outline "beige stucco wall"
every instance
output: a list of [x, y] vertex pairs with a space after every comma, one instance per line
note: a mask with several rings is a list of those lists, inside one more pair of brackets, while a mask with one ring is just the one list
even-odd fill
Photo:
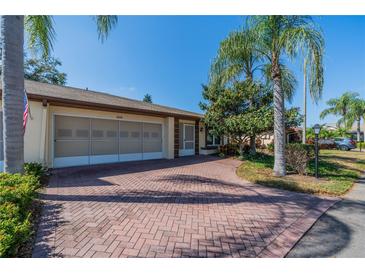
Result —
[[165, 136], [164, 135], [165, 142], [165, 158], [169, 159], [173, 159], [174, 157], [174, 118], [172, 117], [168, 117], [166, 118], [165, 119], [165, 126], [164, 124], [165, 130], [164, 132]]
[[[24, 137], [24, 158], [25, 162], [43, 162], [42, 147], [42, 132], [45, 120], [43, 113], [43, 107], [41, 102], [29, 101], [30, 115], [28, 120]], [[1, 102], [0, 100], [0, 105], [2, 105]]]

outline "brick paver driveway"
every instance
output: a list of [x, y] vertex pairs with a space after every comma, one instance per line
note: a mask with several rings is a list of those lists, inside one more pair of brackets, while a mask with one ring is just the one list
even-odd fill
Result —
[[240, 163], [236, 160], [211, 157], [189, 157], [172, 160], [160, 160], [57, 170], [49, 185], [41, 196], [45, 203], [33, 253], [33, 257], [283, 257], [295, 243], [313, 223], [335, 200], [267, 188], [241, 181], [236, 175], [235, 170]]

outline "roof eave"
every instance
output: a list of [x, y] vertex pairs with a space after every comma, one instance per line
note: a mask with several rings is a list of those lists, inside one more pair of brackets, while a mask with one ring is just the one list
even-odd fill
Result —
[[173, 117], [181, 119], [188, 119], [199, 120], [203, 118], [203, 116], [185, 115], [150, 110], [146, 110], [133, 108], [124, 107], [112, 105], [88, 102], [77, 100], [73, 100], [69, 99], [38, 95], [32, 94], [28, 94], [29, 100], [41, 101], [45, 100], [52, 105], [56, 105], [69, 107], [86, 108], [98, 110], [117, 112], [122, 112], [143, 115], [149, 115], [163, 117]]

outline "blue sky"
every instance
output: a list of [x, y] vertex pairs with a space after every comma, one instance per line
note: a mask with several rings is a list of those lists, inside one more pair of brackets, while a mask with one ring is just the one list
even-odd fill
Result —
[[[92, 18], [87, 16], [56, 16], [55, 27], [57, 34], [53, 55], [61, 60], [63, 64], [61, 70], [67, 73], [68, 77], [67, 85], [101, 91], [142, 100], [144, 94], [151, 93], [154, 103], [200, 112], [198, 104], [201, 100], [201, 84], [206, 82], [211, 61], [216, 54], [220, 41], [226, 37], [229, 32], [242, 26], [243, 17], [233, 16], [120, 16], [118, 24], [109, 37], [103, 44], [97, 40], [96, 28]], [[340, 96], [343, 92], [349, 90], [359, 92], [365, 98], [365, 16], [324, 16], [315, 18], [325, 34], [326, 52], [324, 59], [325, 73], [325, 83], [323, 97], [318, 105], [308, 102], [308, 126], [318, 122], [319, 113], [325, 108], [325, 101], [331, 98]], [[302, 73], [298, 61], [291, 66], [297, 76], [298, 86], [292, 105], [302, 107]], [[337, 118], [330, 116], [321, 122], [335, 122]]]

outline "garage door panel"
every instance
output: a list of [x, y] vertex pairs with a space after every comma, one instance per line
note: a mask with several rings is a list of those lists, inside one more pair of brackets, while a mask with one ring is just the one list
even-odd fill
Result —
[[78, 139], [88, 140], [90, 135], [90, 119], [88, 118], [75, 117], [63, 116], [55, 116], [55, 138], [58, 140], [80, 140]]
[[118, 126], [118, 121], [109, 120], [101, 119], [92, 119], [92, 138], [95, 139], [113, 138], [117, 138]]
[[91, 150], [91, 155], [103, 155], [118, 154], [118, 143], [116, 140], [110, 139], [112, 140], [94, 140], [92, 141]]
[[150, 141], [151, 142], [145, 142], [143, 145], [143, 151], [144, 153], [157, 152], [161, 152], [162, 150], [162, 146], [161, 141], [154, 142]]
[[118, 139], [117, 135], [118, 129], [118, 121], [101, 119], [92, 119], [91, 122], [91, 156], [106, 156], [104, 157], [98, 157], [101, 162], [104, 158], [106, 161], [110, 161], [110, 155], [118, 155]]
[[160, 152], [162, 152], [162, 128], [161, 124], [144, 123], [143, 128], [143, 153]]
[[143, 126], [142, 123], [136, 122], [122, 121], [120, 122], [119, 145], [119, 153], [126, 156], [121, 160], [125, 159], [129, 159], [128, 154], [133, 159], [137, 158], [140, 159], [143, 157], [137, 155], [142, 154], [142, 130]]
[[86, 140], [75, 140], [69, 141], [61, 140], [57, 140], [55, 143], [55, 157], [66, 157], [83, 156], [87, 156], [89, 153], [89, 140], [85, 141]]
[[140, 142], [122, 142], [124, 143], [120, 143], [119, 152], [121, 154], [141, 153], [142, 153], [142, 143]]

